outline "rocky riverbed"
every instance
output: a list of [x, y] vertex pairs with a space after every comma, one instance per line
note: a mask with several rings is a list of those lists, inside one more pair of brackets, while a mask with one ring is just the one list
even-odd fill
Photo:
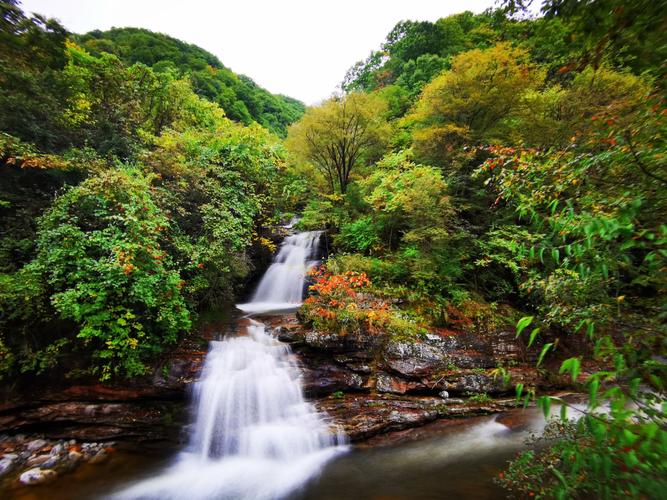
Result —
[[111, 453], [115, 451], [114, 442], [78, 442], [74, 439], [66, 440], [49, 440], [42, 437], [30, 436], [22, 434], [12, 435], [0, 435], [0, 479], [6, 482], [17, 482], [23, 485], [36, 485], [45, 483], [55, 479], [58, 475], [72, 471], [83, 463], [97, 464], [106, 461]]
[[[293, 314], [262, 318], [279, 340], [290, 344], [302, 367], [305, 392], [357, 444], [379, 436], [420, 427], [433, 422], [505, 412], [515, 406], [514, 386], [518, 381], [541, 391], [554, 391], [568, 387], [568, 381], [549, 370], [535, 370], [535, 351], [526, 350], [510, 330], [483, 334], [469, 331], [435, 330], [422, 337], [408, 340], [361, 334], [338, 336], [305, 328]], [[12, 394], [0, 407], [0, 475], [7, 481], [29, 485], [43, 483], [82, 464], [104, 460], [117, 443], [167, 442], [175, 448], [182, 444], [187, 433], [189, 392], [201, 369], [208, 341], [221, 335], [234, 334], [243, 320], [231, 320], [213, 324], [186, 339], [162, 361], [151, 376], [128, 386], [96, 383], [52, 386], [46, 383], [30, 390]], [[501, 367], [512, 377], [509, 384], [498, 374]]]

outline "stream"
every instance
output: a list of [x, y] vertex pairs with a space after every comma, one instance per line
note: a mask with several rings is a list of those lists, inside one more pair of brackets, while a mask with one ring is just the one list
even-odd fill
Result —
[[[482, 417], [448, 421], [438, 421], [408, 432], [408, 440], [382, 446], [352, 448], [322, 463], [320, 470], [301, 469], [311, 477], [300, 476], [305, 482], [281, 497], [290, 500], [390, 499], [395, 500], [426, 500], [447, 498], [490, 499], [506, 498], [506, 492], [492, 481], [514, 455], [526, 447], [525, 440], [531, 433], [541, 428], [544, 422], [535, 410], [512, 410], [502, 416], [521, 425], [507, 426], [499, 422], [500, 417]], [[86, 464], [52, 483], [19, 490], [10, 498], [25, 500], [50, 499], [56, 500], [109, 498], [114, 491], [137, 492], [139, 488], [155, 487], [163, 480], [170, 480], [165, 475], [181, 457], [181, 452], [172, 448], [144, 449], [136, 448], [117, 451], [105, 464], [93, 465]], [[257, 485], [273, 483], [274, 475], [264, 476], [266, 470], [248, 469], [245, 474], [241, 472], [232, 484], [248, 478]], [[191, 481], [209, 481], [213, 469], [204, 467], [190, 477]], [[180, 490], [198, 487], [190, 481], [176, 486]], [[225, 492], [207, 498], [230, 498]], [[195, 493], [177, 498], [199, 498]], [[268, 497], [280, 498], [283, 492]], [[236, 498], [259, 498], [250, 495]], [[152, 498], [148, 495], [139, 498]]]

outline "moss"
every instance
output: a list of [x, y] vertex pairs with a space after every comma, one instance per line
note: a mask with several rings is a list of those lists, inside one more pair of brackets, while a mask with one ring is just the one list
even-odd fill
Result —
[[480, 394], [475, 394], [469, 397], [467, 401], [468, 404], [484, 404], [492, 402], [494, 400], [486, 393], [478, 393]]

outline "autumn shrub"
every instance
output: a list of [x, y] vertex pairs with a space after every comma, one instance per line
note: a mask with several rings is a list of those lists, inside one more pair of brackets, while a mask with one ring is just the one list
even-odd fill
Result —
[[367, 256], [357, 253], [338, 253], [327, 260], [327, 268], [335, 274], [355, 271], [365, 273], [370, 280], [372, 289], [376, 291], [407, 278], [407, 273], [405, 268], [391, 259]]
[[[663, 100], [647, 95], [644, 103], [626, 107], [606, 106], [587, 116], [584, 134], [574, 134], [567, 149], [546, 152], [516, 148], [493, 148], [493, 156], [483, 164], [478, 173], [502, 203], [514, 210], [517, 221], [532, 233], [532, 237], [513, 247], [514, 258], [523, 269], [519, 291], [538, 317], [558, 335], [542, 346], [537, 365], [559, 347], [560, 335], [579, 335], [591, 348], [592, 354], [581, 351], [561, 363], [560, 374], [569, 374], [573, 383], [588, 394], [587, 405], [579, 411], [581, 417], [575, 425], [562, 416], [559, 435], [548, 434], [544, 445], [513, 460], [502, 484], [516, 493], [543, 498], [622, 498], [656, 498], [664, 496], [667, 437], [665, 430], [665, 382], [667, 375], [665, 332], [665, 274], [667, 231], [660, 214], [665, 213], [667, 179], [663, 178], [665, 115]], [[539, 396], [536, 401], [548, 415], [552, 402], [567, 406], [558, 396]], [[597, 368], [582, 375], [582, 362], [591, 360]], [[532, 315], [518, 321], [519, 332], [531, 323]], [[540, 326], [531, 330], [529, 344], [540, 335]], [[516, 391], [520, 396], [524, 388], [519, 384]]]
[[342, 335], [353, 333], [368, 333], [376, 335], [387, 334], [392, 337], [410, 339], [425, 332], [418, 322], [407, 314], [393, 306], [389, 301], [367, 293], [371, 283], [365, 273], [350, 271], [339, 274], [331, 274], [324, 265], [310, 272], [315, 284], [310, 286], [311, 295], [305, 301], [302, 310], [304, 318], [316, 328]]

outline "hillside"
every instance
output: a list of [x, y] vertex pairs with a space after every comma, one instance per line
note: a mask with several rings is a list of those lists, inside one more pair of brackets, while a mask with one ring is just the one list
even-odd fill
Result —
[[221, 106], [229, 118], [244, 124], [257, 122], [279, 135], [284, 136], [288, 125], [298, 120], [305, 110], [304, 105], [298, 100], [285, 96], [272, 94], [258, 85], [249, 77], [235, 73], [223, 65], [216, 56], [195, 45], [188, 44], [172, 37], [145, 29], [135, 28], [114, 28], [107, 31], [93, 31], [84, 35], [75, 36], [76, 41], [92, 54], [99, 55], [104, 52], [114, 54], [127, 64], [141, 63], [153, 68], [157, 72], [174, 72], [180, 75], [190, 75], [195, 93]]

